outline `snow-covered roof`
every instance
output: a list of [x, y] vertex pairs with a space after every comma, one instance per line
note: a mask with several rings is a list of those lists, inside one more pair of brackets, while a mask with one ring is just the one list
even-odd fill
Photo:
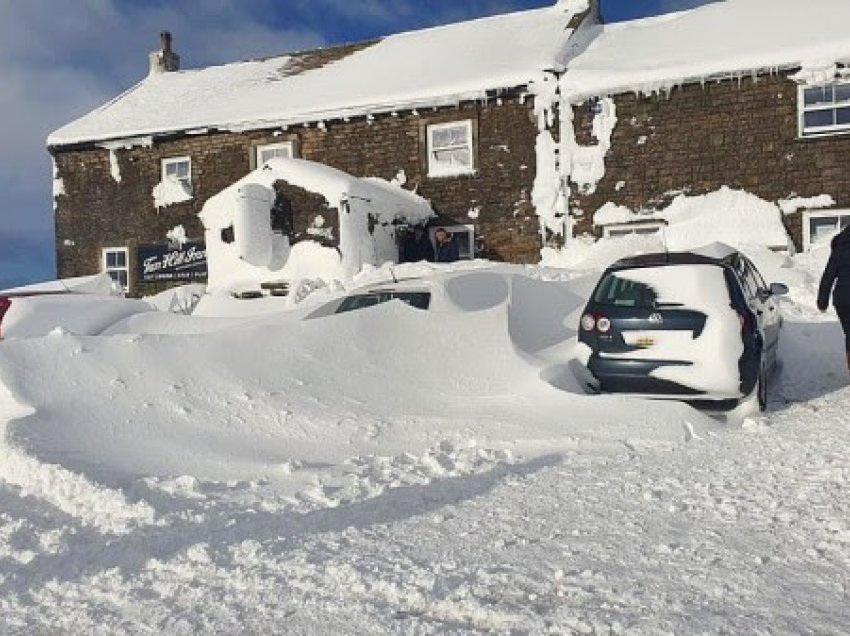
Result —
[[843, 60], [850, 60], [850, 34], [846, 26], [850, 21], [850, 1], [840, 0], [722, 0], [688, 11], [635, 21], [599, 26], [587, 49], [570, 61], [562, 83], [573, 102], [592, 96], [634, 92], [649, 93], [670, 88], [678, 84], [730, 74], [799, 67], [817, 69], [829, 68]]
[[293, 55], [187, 71], [153, 74], [116, 99], [51, 134], [47, 145], [58, 146], [209, 128], [232, 130], [255, 129], [403, 109], [446, 104], [485, 97], [488, 91], [524, 86], [546, 69], [563, 62], [571, 32], [568, 28], [572, 19], [589, 8], [589, 0], [560, 0], [555, 6], [487, 18], [390, 36], [323, 67], [293, 72]]

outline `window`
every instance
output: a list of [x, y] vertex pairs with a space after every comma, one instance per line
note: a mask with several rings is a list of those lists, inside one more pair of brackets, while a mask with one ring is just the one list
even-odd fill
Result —
[[102, 249], [103, 267], [103, 271], [107, 273], [112, 280], [115, 287], [127, 292], [129, 288], [129, 278], [128, 249], [123, 247], [114, 247]]
[[261, 167], [268, 161], [273, 158], [279, 157], [286, 158], [294, 158], [294, 145], [292, 141], [256, 146], [256, 167]]
[[466, 121], [428, 126], [427, 131], [428, 161], [428, 177], [443, 177], [470, 174], [474, 174], [473, 128], [471, 119]]
[[336, 310], [337, 314], [363, 309], [388, 302], [392, 300], [398, 300], [416, 309], [427, 310], [430, 304], [430, 293], [426, 292], [405, 292], [390, 290], [378, 290], [368, 293], [349, 296], [345, 298]]
[[656, 223], [642, 223], [620, 224], [611, 224], [603, 227], [603, 235], [607, 238], [616, 238], [636, 235], [645, 236], [658, 234], [665, 224], [658, 222]]
[[837, 233], [850, 225], [850, 210], [832, 210], [827, 212], [820, 211], [816, 212], [805, 212], [803, 222], [803, 246], [805, 252], [819, 245], [828, 244]]
[[799, 90], [798, 103], [800, 136], [814, 136], [840, 132], [850, 132], [850, 83], [834, 83], [821, 86], [801, 86]]
[[173, 178], [182, 185], [187, 195], [192, 195], [192, 182], [191, 157], [178, 157], [174, 158], [162, 159], [162, 176], [163, 182]]
[[436, 226], [429, 229], [429, 234], [432, 244], [436, 246], [435, 232], [441, 227], [447, 231], [451, 236], [458, 248], [459, 255], [461, 260], [473, 260], [475, 257], [475, 231], [473, 225], [461, 225], [457, 226]]

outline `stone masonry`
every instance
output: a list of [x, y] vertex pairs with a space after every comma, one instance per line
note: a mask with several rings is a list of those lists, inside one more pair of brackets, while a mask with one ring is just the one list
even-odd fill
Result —
[[[783, 74], [682, 86], [660, 96], [619, 95], [615, 97], [619, 122], [613, 133], [611, 149], [606, 158], [606, 174], [593, 196], [575, 196], [571, 204], [584, 212], [577, 225], [577, 232], [592, 232], [592, 214], [609, 201], [637, 210], [664, 207], [678, 191], [696, 195], [716, 190], [724, 185], [745, 190], [771, 202], [794, 196], [809, 197], [830, 193], [839, 208], [850, 206], [850, 180], [847, 176], [847, 166], [850, 161], [850, 135], [837, 135], [815, 138], [799, 138], [798, 133], [797, 85]], [[591, 143], [592, 114], [586, 105], [575, 107], [578, 143]], [[786, 225], [799, 250], [802, 242], [802, 213], [785, 216]], [[618, 191], [618, 182], [626, 182]]]
[[[536, 131], [532, 100], [515, 95], [480, 103], [466, 103], [457, 107], [385, 115], [326, 123], [323, 128], [315, 126], [237, 133], [215, 132], [156, 139], [152, 147], [116, 151], [122, 179], [117, 183], [110, 174], [110, 151], [92, 146], [53, 149], [58, 177], [63, 180], [65, 194], [57, 198], [56, 221], [58, 275], [63, 278], [100, 272], [102, 247], [129, 247], [131, 294], [139, 295], [157, 292], [163, 285], [133, 285], [135, 249], [140, 244], [163, 242], [169, 230], [182, 223], [190, 239], [203, 239], [203, 229], [197, 217], [206, 200], [253, 170], [256, 145], [293, 141], [298, 157], [324, 163], [357, 176], [374, 176], [391, 179], [403, 170], [407, 178], [406, 187], [430, 199], [441, 216], [439, 224], [475, 225], [478, 255], [491, 259], [526, 263], [538, 260], [540, 245], [538, 222], [529, 199], [536, 169], [534, 144]], [[427, 125], [462, 120], [473, 120], [476, 173], [468, 176], [445, 178], [427, 177]], [[151, 191], [161, 179], [161, 161], [165, 158], [191, 156], [193, 200], [156, 210]]]

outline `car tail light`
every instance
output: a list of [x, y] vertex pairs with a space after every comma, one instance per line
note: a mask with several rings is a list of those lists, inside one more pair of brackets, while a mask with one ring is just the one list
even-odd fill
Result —
[[580, 325], [582, 330], [588, 332], [596, 330], [600, 333], [604, 334], [610, 332], [612, 325], [610, 319], [603, 315], [599, 314], [591, 314], [587, 313], [582, 316]]
[[3, 318], [11, 305], [11, 301], [8, 297], [0, 296], [0, 339], [2, 339], [2, 322]]

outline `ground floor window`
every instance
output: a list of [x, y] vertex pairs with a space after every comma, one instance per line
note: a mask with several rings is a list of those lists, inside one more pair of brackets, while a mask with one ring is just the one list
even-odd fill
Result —
[[125, 247], [112, 247], [102, 249], [103, 271], [109, 275], [116, 287], [121, 289], [126, 293], [129, 289], [129, 276], [128, 249]]
[[803, 219], [803, 247], [806, 252], [819, 245], [829, 242], [839, 232], [850, 225], [850, 210], [832, 210], [828, 211], [805, 212]]
[[441, 226], [429, 228], [429, 234], [432, 244], [436, 245], [435, 233], [441, 227], [447, 231], [458, 248], [459, 255], [461, 260], [473, 260], [475, 257], [475, 232], [474, 225], [458, 225], [454, 226]]
[[619, 224], [611, 224], [603, 227], [604, 238], [616, 238], [636, 235], [645, 236], [658, 234], [662, 229], [664, 224], [659, 222], [647, 222], [643, 223]]

